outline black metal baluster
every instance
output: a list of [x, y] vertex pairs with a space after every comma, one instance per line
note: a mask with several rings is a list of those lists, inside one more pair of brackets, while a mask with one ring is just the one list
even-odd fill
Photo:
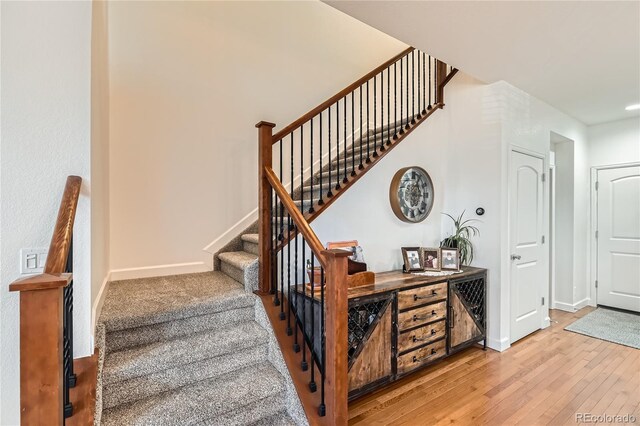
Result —
[[328, 170], [329, 174], [329, 188], [327, 193], [327, 197], [333, 197], [332, 188], [333, 188], [332, 183], [332, 173], [333, 163], [332, 159], [331, 138], [331, 128], [332, 130], [331, 121], [331, 106], [329, 106], [328, 111], [328, 142], [329, 164]]
[[426, 79], [426, 65], [425, 63], [427, 58], [425, 53], [422, 53], [423, 59], [422, 63], [423, 83], [423, 91], [422, 96], [423, 100], [423, 104], [422, 115], [426, 114], [426, 107], [427, 103], [426, 96], [426, 84], [427, 86], [428, 82]]
[[325, 339], [325, 312], [324, 308], [325, 294], [325, 278], [324, 269], [321, 265], [321, 295], [320, 300], [321, 340], [321, 364], [320, 368], [321, 374], [321, 402], [318, 410], [319, 416], [325, 416], [326, 412], [325, 399], [325, 368], [326, 362]]
[[[294, 289], [295, 299], [295, 303], [294, 307], [296, 316], [296, 320], [294, 320], [295, 330], [293, 349], [295, 353], [300, 352], [300, 346], [298, 342], [299, 315], [300, 307], [299, 283], [298, 268], [298, 240], [299, 238], [297, 225], [294, 224], [295, 239], [294, 252], [294, 269], [295, 285]], [[304, 335], [303, 333], [302, 338], [304, 341]], [[304, 333], [304, 329], [300, 331]], [[304, 264], [303, 267], [304, 270]]]
[[400, 59], [400, 125], [400, 129], [399, 133], [400, 135], [404, 134], [404, 127], [402, 123], [404, 119], [404, 100], [403, 75], [404, 77], [403, 67], [404, 57]]
[[381, 128], [382, 130], [380, 134], [380, 150], [383, 151], [385, 150], [384, 135], [385, 134], [384, 115], [384, 69], [380, 73], [381, 80], [380, 87], [381, 114], [380, 120], [381, 124]]
[[421, 110], [422, 105], [421, 100], [421, 72], [420, 74], [421, 66], [421, 62], [420, 58], [422, 53], [418, 51], [417, 58], [417, 70], [418, 68], [417, 76], [418, 74], [417, 83], [417, 105], [418, 109], [417, 118], [421, 118], [422, 114], [422, 108]]
[[374, 122], [373, 149], [374, 147], [373, 155], [374, 159], [378, 157], [377, 148], [377, 134], [378, 130], [377, 125], [377, 75], [374, 75], [373, 80], [373, 118]]
[[432, 58], [433, 57], [429, 56], [429, 64], [428, 68], [429, 78], [429, 93], [428, 91], [429, 97], [429, 103], [427, 109], [429, 112], [432, 108]]
[[319, 176], [319, 196], [318, 205], [324, 205], [323, 196], [323, 180], [322, 176], [323, 172], [323, 128], [322, 111], [319, 115], [319, 122], [320, 126], [319, 131], [319, 139], [320, 153]]
[[[313, 169], [314, 158], [313, 155], [313, 146], [314, 148], [313, 138], [314, 134], [313, 129], [313, 124], [314, 118], [313, 120], [313, 116], [310, 121], [310, 174], [311, 188], [309, 200], [310, 202], [310, 207], [308, 211], [311, 215], [315, 210], [313, 206], [313, 176], [314, 178]], [[301, 186], [303, 183], [301, 181]]]
[[302, 336], [302, 356], [301, 367], [302, 371], [306, 371], [308, 368], [308, 363], [306, 359], [306, 337], [307, 333], [306, 320], [306, 283], [305, 272], [307, 271], [306, 262], [306, 241], [304, 237], [302, 239], [302, 291], [303, 295], [302, 300], [302, 325], [301, 327], [303, 335]]
[[366, 112], [367, 134], [366, 132], [367, 140], [367, 157], [366, 162], [367, 164], [371, 162], [370, 157], [370, 133], [369, 122], [370, 124], [369, 117], [369, 81], [367, 81], [366, 86]]
[[352, 177], [356, 175], [355, 158], [355, 114], [354, 95], [355, 89], [351, 93], [351, 129], [352, 135], [351, 133], [352, 139], [351, 146], [352, 168], [351, 175]]
[[311, 316], [310, 320], [311, 324], [310, 341], [311, 372], [310, 373], [311, 379], [309, 384], [309, 388], [312, 393], [317, 390], [317, 386], [315, 380], [315, 327], [315, 276], [315, 257], [312, 251], [310, 255], [311, 266], [310, 279], [311, 288], [310, 301]]
[[364, 169], [363, 160], [363, 118], [362, 97], [362, 93], [363, 89], [362, 84], [359, 88], [359, 92], [360, 106], [359, 110], [360, 122], [360, 132], [359, 149], [360, 147], [359, 153], [360, 157], [359, 162], [359, 168], [360, 170]]
[[394, 64], [394, 132], [393, 139], [396, 140], [398, 139], [397, 116], [397, 60]]
[[411, 52], [411, 62], [412, 66], [411, 77], [412, 84], [411, 91], [411, 99], [412, 113], [412, 117], [411, 124], [416, 124], [415, 115], [416, 117], [415, 110], [415, 56], [415, 50]]
[[343, 98], [343, 110], [344, 136], [343, 149], [343, 169], [344, 173], [343, 182], [345, 185], [348, 181], [347, 172], [347, 109], [346, 105], [347, 99], [346, 94]]
[[272, 188], [272, 210], [275, 214], [275, 218], [273, 226], [273, 230], [271, 238], [271, 249], [270, 253], [271, 271], [271, 281], [270, 290], [274, 295], [273, 304], [279, 307], [280, 303], [277, 290], [277, 272], [276, 249], [277, 241], [279, 241], [279, 229], [280, 225], [279, 220], [278, 197]]
[[[284, 261], [283, 252], [281, 251], [275, 255], [280, 257], [280, 262], [280, 320], [284, 320], [285, 318], [283, 299], [284, 291]], [[284, 244], [284, 216], [285, 212], [284, 209], [284, 205], [281, 199], [280, 206], [280, 245]], [[280, 154], [279, 175], [280, 182], [283, 182], [283, 140], [278, 141]]]
[[299, 188], [300, 186], [300, 192], [299, 196], [300, 206], [299, 208], [300, 212], [304, 213], [304, 193], [303, 189], [304, 181], [304, 123], [300, 127], [300, 183]]
[[339, 138], [340, 134], [339, 103], [339, 99], [336, 103], [336, 161], [336, 182], [335, 189], [338, 190], [340, 189], [340, 147]]
[[[288, 304], [287, 327], [286, 332], [289, 337], [294, 333], [291, 326], [291, 307], [293, 302], [291, 298], [291, 245], [292, 241], [290, 239], [287, 245], [287, 284]], [[294, 194], [294, 142], [293, 131], [290, 136], [290, 195], [293, 200]], [[291, 235], [292, 225], [290, 213], [287, 216], [287, 228], [289, 235]], [[295, 324], [295, 318], [294, 320], [294, 326]]]
[[391, 125], [390, 104], [390, 65], [387, 69], [387, 145], [391, 145]]
[[405, 129], [409, 129], [410, 127], [410, 122], [409, 117], [410, 113], [409, 100], [409, 55], [407, 54], [406, 58], [407, 62], [406, 67], [406, 111], [407, 113]]

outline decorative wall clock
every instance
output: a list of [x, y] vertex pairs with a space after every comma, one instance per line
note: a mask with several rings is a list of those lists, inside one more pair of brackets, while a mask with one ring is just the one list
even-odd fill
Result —
[[391, 206], [394, 213], [400, 220], [410, 223], [417, 223], [423, 221], [429, 214], [433, 206], [434, 194], [434, 188], [431, 178], [425, 170], [419, 167], [414, 166], [401, 169], [394, 175], [392, 180], [389, 193]]

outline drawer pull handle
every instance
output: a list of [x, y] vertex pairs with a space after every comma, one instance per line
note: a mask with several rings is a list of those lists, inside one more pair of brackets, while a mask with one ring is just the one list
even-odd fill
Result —
[[[427, 337], [419, 338], [415, 336], [413, 336], [413, 343], [426, 341], [431, 340], [431, 337]], [[432, 329], [430, 335], [430, 336], [434, 336], [437, 333], [435, 329]]]
[[426, 296], [419, 296], [416, 294], [415, 293], [413, 298], [415, 302], [416, 301], [423, 299], [429, 299], [437, 296], [438, 294], [436, 290], [432, 290], [431, 294]]
[[414, 363], [423, 362], [428, 360], [438, 353], [437, 352], [435, 348], [434, 350], [432, 347], [430, 355], [426, 356], [427, 357], [418, 358], [417, 356], [413, 356], [413, 360], [412, 360]]
[[437, 316], [437, 314], [435, 310], [434, 309], [430, 315], [422, 315], [424, 316], [414, 315], [413, 317], [413, 321], [417, 321], [426, 320], [431, 318], [435, 316]]

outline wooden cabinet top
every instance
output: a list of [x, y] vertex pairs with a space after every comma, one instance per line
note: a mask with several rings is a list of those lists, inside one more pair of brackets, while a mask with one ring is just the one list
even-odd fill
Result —
[[485, 269], [466, 266], [462, 266], [462, 272], [449, 275], [433, 276], [416, 275], [412, 273], [404, 273], [400, 270], [376, 273], [374, 284], [351, 288], [348, 289], [348, 298], [350, 299], [377, 294], [405, 288], [409, 288], [418, 285], [426, 285], [466, 277], [487, 271]]

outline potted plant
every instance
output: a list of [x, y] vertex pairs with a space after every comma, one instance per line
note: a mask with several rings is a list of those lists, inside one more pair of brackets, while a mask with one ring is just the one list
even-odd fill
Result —
[[446, 213], [442, 213], [447, 216], [453, 221], [454, 227], [454, 234], [444, 239], [441, 243], [441, 247], [458, 248], [461, 264], [468, 265], [472, 262], [474, 254], [473, 246], [470, 240], [472, 236], [479, 236], [479, 229], [469, 223], [478, 221], [475, 219], [468, 219], [464, 220], [465, 211], [464, 211], [456, 218]]

